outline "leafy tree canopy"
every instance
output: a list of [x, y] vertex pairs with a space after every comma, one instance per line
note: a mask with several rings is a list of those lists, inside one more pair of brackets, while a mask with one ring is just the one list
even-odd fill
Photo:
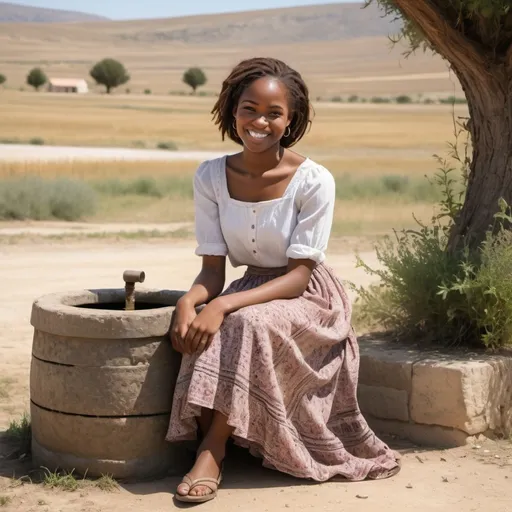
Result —
[[127, 83], [130, 79], [130, 77], [122, 63], [112, 58], [106, 58], [99, 62], [91, 69], [90, 74], [91, 76], [97, 83], [106, 87], [107, 93], [111, 93], [111, 89]]
[[196, 68], [191, 68], [186, 71], [183, 76], [183, 82], [190, 86], [193, 90], [195, 92], [197, 88], [207, 83], [207, 78], [203, 70], [200, 68], [194, 67]]

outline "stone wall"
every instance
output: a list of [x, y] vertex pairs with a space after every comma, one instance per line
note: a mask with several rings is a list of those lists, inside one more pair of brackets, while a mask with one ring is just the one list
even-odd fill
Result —
[[393, 342], [362, 337], [359, 341], [361, 358], [358, 395], [361, 409], [369, 423], [377, 432], [396, 435], [420, 444], [443, 447], [460, 446], [472, 441], [478, 435], [493, 437], [510, 437], [512, 433], [512, 354], [492, 355], [483, 352], [419, 350], [412, 346], [399, 345]]

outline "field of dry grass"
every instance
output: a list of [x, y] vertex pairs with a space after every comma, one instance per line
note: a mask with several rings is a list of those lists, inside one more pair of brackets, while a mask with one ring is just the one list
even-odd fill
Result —
[[[235, 145], [222, 142], [216, 127], [212, 124], [210, 112], [215, 99], [211, 97], [118, 95], [110, 97], [102, 95], [75, 96], [9, 91], [2, 91], [0, 106], [0, 140], [18, 139], [26, 142], [35, 137], [43, 138], [46, 144], [102, 146], [154, 147], [160, 141], [173, 141], [181, 150], [232, 150]], [[388, 154], [394, 160], [405, 158], [413, 160], [422, 159], [443, 148], [452, 135], [452, 108], [445, 105], [386, 105], [321, 103], [315, 102], [315, 117], [311, 131], [297, 147], [298, 151], [321, 157], [379, 159]], [[457, 106], [456, 115], [467, 115], [466, 106]]]
[[[314, 105], [316, 115], [312, 130], [296, 148], [298, 152], [310, 156], [324, 165], [335, 175], [338, 185], [338, 206], [333, 234], [380, 234], [394, 228], [413, 226], [412, 211], [423, 219], [429, 218], [433, 212], [432, 194], [428, 191], [424, 175], [432, 175], [437, 165], [431, 155], [445, 151], [447, 142], [453, 140], [452, 107], [440, 105], [407, 105], [331, 104], [319, 102]], [[153, 148], [161, 141], [173, 141], [181, 150], [234, 150], [236, 145], [222, 141], [209, 115], [214, 98], [181, 96], [69, 96], [3, 91], [6, 101], [0, 104], [0, 140], [42, 138], [48, 144], [71, 145], [103, 145]], [[28, 175], [49, 178], [65, 177], [84, 181], [99, 190], [99, 209], [89, 220], [102, 221], [176, 222], [193, 220], [190, 181], [198, 162], [87, 162], [74, 161], [63, 163], [0, 163], [0, 178]], [[455, 116], [466, 116], [466, 106], [456, 106]], [[392, 190], [398, 178], [400, 189]], [[140, 180], [150, 180], [149, 193], [147, 182], [140, 184]], [[363, 189], [375, 191], [373, 196]]]

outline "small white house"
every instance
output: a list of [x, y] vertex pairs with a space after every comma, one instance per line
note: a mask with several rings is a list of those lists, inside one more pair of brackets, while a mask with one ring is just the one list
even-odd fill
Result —
[[48, 92], [71, 93], [76, 93], [81, 94], [88, 93], [89, 91], [87, 82], [83, 79], [54, 78], [50, 78], [48, 84]]

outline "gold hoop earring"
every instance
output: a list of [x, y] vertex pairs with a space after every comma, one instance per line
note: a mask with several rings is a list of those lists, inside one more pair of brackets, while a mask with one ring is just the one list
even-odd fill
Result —
[[286, 138], [290, 136], [291, 132], [290, 126], [288, 126], [287, 129], [288, 129], [288, 133], [286, 133], [286, 132], [285, 130], [284, 137]]
[[236, 119], [233, 119], [232, 126], [235, 132], [237, 131], [236, 124]]

